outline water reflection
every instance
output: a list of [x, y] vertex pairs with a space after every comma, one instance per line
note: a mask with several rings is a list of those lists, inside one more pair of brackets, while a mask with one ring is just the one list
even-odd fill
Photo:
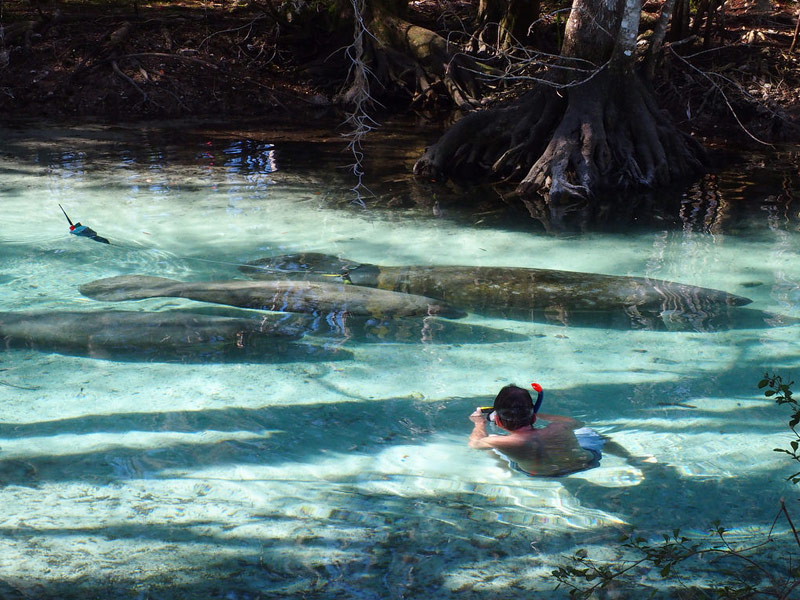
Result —
[[722, 195], [719, 188], [716, 174], [707, 174], [687, 190], [681, 202], [680, 216], [684, 231], [689, 232], [693, 231], [707, 233], [723, 233], [725, 222], [730, 219], [731, 207]]
[[226, 169], [231, 172], [239, 174], [257, 173], [261, 174], [272, 173], [278, 170], [275, 148], [273, 144], [259, 142], [254, 140], [237, 140], [229, 143], [221, 148], [221, 152], [229, 157], [224, 163]]
[[[795, 228], [800, 218], [791, 205], [797, 193], [800, 158], [792, 148], [779, 148], [772, 154], [728, 155], [721, 159], [740, 167], [726, 170], [723, 178], [716, 169], [684, 189], [655, 190], [645, 193], [625, 193], [624, 203], [617, 192], [585, 202], [552, 203], [544, 198], [517, 199], [511, 186], [462, 186], [457, 183], [435, 184], [414, 179], [405, 166], [413, 148], [423, 146], [426, 139], [403, 124], [384, 124], [380, 135], [396, 141], [390, 152], [374, 138], [365, 141], [364, 185], [374, 194], [363, 201], [368, 211], [407, 211], [463, 223], [557, 233], [599, 231], [619, 232], [645, 228], [719, 234], [736, 231], [748, 224], [755, 210], [773, 213], [787, 226]], [[301, 136], [268, 125], [262, 138], [234, 135], [222, 127], [204, 126], [170, 128], [168, 123], [155, 128], [143, 127], [137, 130], [90, 128], [62, 133], [73, 149], [64, 150], [12, 133], [6, 143], [16, 156], [27, 156], [33, 163], [58, 172], [61, 178], [78, 178], [107, 169], [129, 171], [135, 165], [146, 170], [151, 182], [139, 181], [139, 186], [165, 194], [176, 183], [159, 175], [169, 165], [192, 166], [205, 176], [213, 174], [217, 181], [237, 181], [261, 190], [275, 182], [275, 176], [290, 177], [294, 173], [319, 176], [328, 183], [324, 199], [330, 205], [357, 211], [350, 190], [355, 183], [347, 174], [343, 142], [335, 136], [315, 134], [317, 142], [297, 140]]]

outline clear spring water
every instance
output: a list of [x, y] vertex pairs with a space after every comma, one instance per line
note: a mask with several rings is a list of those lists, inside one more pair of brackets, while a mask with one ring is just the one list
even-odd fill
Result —
[[[653, 277], [726, 290], [753, 298], [751, 309], [782, 315], [712, 331], [661, 331], [504, 320], [471, 315], [456, 324], [412, 323], [403, 335], [345, 339], [324, 331], [311, 344], [352, 351], [351, 359], [330, 360], [324, 355], [282, 362], [155, 359], [145, 352], [120, 361], [28, 349], [6, 349], [0, 362], [0, 596], [139, 598], [374, 598], [487, 597], [528, 590], [540, 597], [565, 597], [548, 574], [564, 556], [585, 547], [596, 557], [612, 557], [621, 531], [631, 527], [650, 540], [674, 529], [701, 534], [718, 518], [738, 544], [763, 540], [779, 509], [779, 497], [795, 498], [797, 489], [784, 481], [794, 465], [772, 448], [788, 445], [787, 414], [755, 389], [764, 371], [797, 374], [800, 282], [797, 154], [785, 150], [748, 158], [676, 196], [652, 219], [631, 218], [620, 226], [556, 231], [518, 211], [501, 211], [485, 200], [492, 190], [444, 189], [410, 181], [407, 169], [422, 146], [404, 127], [385, 129], [368, 148], [368, 181], [377, 198], [353, 203], [342, 140], [322, 131], [306, 144], [275, 128], [232, 131], [187, 123], [157, 127], [14, 127], [4, 129], [0, 155], [0, 311], [194, 310], [211, 312], [208, 305], [170, 297], [110, 305], [83, 297], [77, 287], [96, 278], [133, 273], [189, 280], [242, 278], [237, 265], [257, 258], [307, 250], [378, 264], [457, 264], [522, 266]], [[490, 401], [503, 384], [543, 383], [546, 411], [579, 417], [623, 447], [631, 457], [605, 455], [599, 468], [558, 479], [535, 479], [511, 471], [492, 454], [467, 448], [471, 410]], [[110, 246], [69, 235], [59, 202], [72, 217], [113, 241]], [[778, 521], [775, 555], [791, 546], [785, 521]], [[691, 571], [699, 582], [716, 572], [714, 564]], [[678, 584], [649, 575], [646, 583], [666, 588]]]

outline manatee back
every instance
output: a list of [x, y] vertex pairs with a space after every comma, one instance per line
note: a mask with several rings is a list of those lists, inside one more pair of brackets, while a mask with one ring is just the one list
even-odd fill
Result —
[[358, 263], [326, 254], [314, 252], [305, 252], [303, 253], [291, 254], [257, 259], [239, 267], [240, 271], [255, 279], [273, 279], [277, 277], [283, 277], [295, 279], [324, 280], [332, 274], [337, 276], [345, 270], [359, 264]]
[[169, 295], [168, 290], [177, 282], [166, 278], [138, 275], [124, 275], [96, 280], [79, 287], [80, 294], [96, 300], [114, 302], [128, 300], [135, 300]]

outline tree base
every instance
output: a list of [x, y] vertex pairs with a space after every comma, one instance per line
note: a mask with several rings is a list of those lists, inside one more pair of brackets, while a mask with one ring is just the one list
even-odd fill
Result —
[[581, 85], [569, 89], [567, 101], [551, 88], [541, 87], [511, 106], [468, 115], [457, 123], [434, 145], [428, 148], [414, 166], [415, 174], [433, 179], [460, 178], [521, 179], [517, 191], [522, 197], [540, 193], [553, 200], [569, 197], [588, 198], [611, 191], [654, 188], [689, 179], [703, 171], [706, 163], [705, 151], [694, 139], [678, 130], [665, 112], [658, 108], [648, 88], [636, 76], [622, 77], [604, 71]]
[[441, 95], [447, 97], [460, 108], [471, 109], [479, 104], [480, 90], [475, 74], [481, 71], [478, 64], [462, 52], [460, 46], [452, 44], [431, 30], [410, 23], [399, 17], [377, 10], [369, 26], [372, 35], [367, 40], [371, 74], [383, 89], [405, 89], [411, 97], [411, 105], [437, 104], [436, 96]]

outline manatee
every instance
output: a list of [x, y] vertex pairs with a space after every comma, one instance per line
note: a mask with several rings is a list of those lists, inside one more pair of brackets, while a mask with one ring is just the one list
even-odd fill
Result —
[[323, 254], [305, 253], [261, 259], [240, 267], [241, 271], [255, 278], [274, 277], [274, 271], [309, 280], [335, 277], [359, 286], [420, 295], [441, 300], [462, 309], [489, 316], [536, 321], [541, 320], [569, 323], [573, 315], [605, 313], [625, 314], [633, 321], [657, 318], [664, 313], [674, 315], [702, 315], [713, 309], [718, 313], [723, 310], [748, 304], [750, 299], [723, 291], [657, 279], [532, 268], [457, 266], [385, 266], [360, 263]]
[[449, 318], [457, 318], [465, 316], [464, 312], [442, 301], [415, 295], [353, 285], [344, 282], [275, 280], [258, 281], [240, 280], [205, 282], [184, 282], [163, 278], [138, 275], [124, 275], [94, 281], [80, 286], [80, 292], [90, 298], [106, 301], [119, 301], [161, 297], [178, 297], [207, 302], [261, 310], [318, 314], [345, 313], [357, 316], [402, 317], [436, 315]]
[[[318, 316], [300, 313], [268, 313], [271, 317], [283, 324], [303, 330], [305, 334], [304, 340], [340, 346], [347, 343], [366, 344], [459, 344], [491, 344], [530, 341], [529, 335], [498, 328], [436, 317], [394, 317], [380, 318], [355, 316], [344, 313]], [[261, 318], [265, 313], [227, 306], [210, 304], [191, 308], [192, 313], [241, 318], [243, 315]]]
[[529, 340], [528, 336], [506, 330], [430, 317], [422, 318], [391, 318], [379, 319], [367, 317], [353, 317], [348, 315], [343, 318], [332, 319], [319, 317], [308, 323], [308, 336], [333, 342], [337, 340], [362, 344], [479, 344], [518, 342]]
[[230, 361], [253, 362], [282, 362], [294, 360], [309, 360], [353, 357], [348, 351], [328, 352], [324, 349], [296, 342], [304, 335], [304, 328], [292, 323], [283, 323], [276, 320], [237, 318], [197, 314], [187, 311], [146, 312], [128, 311], [19, 311], [15, 312], [0, 312], [0, 340], [8, 348], [23, 348], [72, 355], [130, 361], [147, 361], [221, 362]]

